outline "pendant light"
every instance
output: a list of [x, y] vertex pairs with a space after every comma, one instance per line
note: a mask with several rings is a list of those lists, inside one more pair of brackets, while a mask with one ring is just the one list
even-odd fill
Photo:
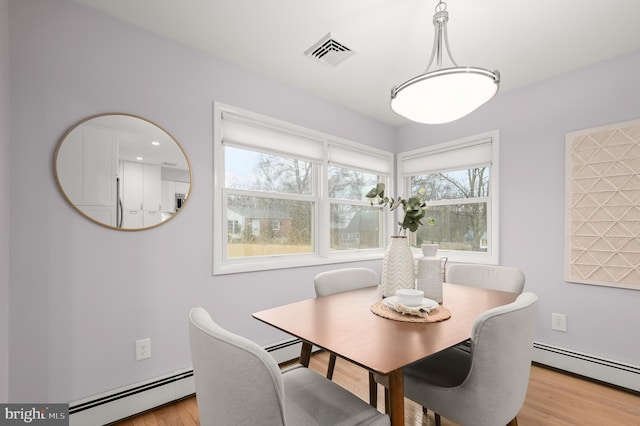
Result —
[[[494, 97], [498, 90], [500, 79], [499, 71], [490, 71], [482, 68], [458, 66], [451, 55], [448, 43], [447, 30], [448, 14], [445, 3], [440, 0], [436, 6], [433, 21], [435, 32], [434, 43], [429, 64], [425, 73], [392, 88], [391, 95], [391, 107], [394, 112], [413, 121], [428, 124], [447, 123], [458, 119], [470, 113]], [[442, 60], [443, 49], [454, 66], [447, 68], [443, 68]], [[434, 69], [429, 71], [435, 59], [437, 64]]]

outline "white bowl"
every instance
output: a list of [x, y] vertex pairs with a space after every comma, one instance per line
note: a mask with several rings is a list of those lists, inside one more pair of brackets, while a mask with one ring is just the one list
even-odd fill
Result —
[[400, 289], [396, 291], [397, 299], [399, 303], [404, 304], [402, 305], [413, 307], [421, 305], [424, 297], [424, 292], [420, 290], [412, 289]]

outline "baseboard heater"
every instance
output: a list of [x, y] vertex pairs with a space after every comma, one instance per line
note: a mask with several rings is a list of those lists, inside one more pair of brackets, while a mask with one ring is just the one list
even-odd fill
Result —
[[578, 352], [563, 348], [536, 342], [534, 342], [534, 348], [533, 361], [543, 365], [545, 365], [595, 380], [636, 392], [640, 392], [640, 367], [583, 353]]
[[[171, 372], [166, 375], [80, 400], [71, 402], [69, 408], [69, 426], [100, 426], [116, 422], [123, 419], [180, 399], [187, 397], [195, 393], [195, 387], [192, 368]], [[274, 358], [278, 364], [297, 358], [301, 350], [301, 341], [297, 339], [290, 339], [265, 348]]]
[[[70, 426], [99, 426], [115, 422], [134, 415], [195, 394], [192, 369], [185, 369], [143, 382], [81, 400], [72, 402], [69, 409], [70, 417]], [[533, 360], [538, 363], [640, 393], [640, 367], [594, 356], [546, 344], [535, 342]], [[301, 349], [301, 341], [297, 339], [289, 339], [265, 348], [279, 364], [297, 358]]]

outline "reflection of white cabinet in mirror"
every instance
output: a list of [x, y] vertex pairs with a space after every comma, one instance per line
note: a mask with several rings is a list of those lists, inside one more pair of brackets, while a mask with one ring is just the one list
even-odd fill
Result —
[[160, 211], [161, 207], [161, 168], [157, 165], [145, 164], [123, 161], [122, 166], [121, 191], [123, 195], [123, 227], [128, 228], [140, 228], [152, 226], [160, 223], [161, 219]]
[[171, 213], [175, 212], [175, 205], [176, 181], [161, 180], [161, 211], [167, 213]]
[[82, 211], [86, 214], [112, 226], [116, 226], [116, 183], [118, 148], [118, 134], [114, 130], [92, 125], [85, 125], [80, 131], [71, 133], [58, 151], [58, 177], [60, 181], [65, 182], [65, 192], [70, 200]]
[[[178, 142], [167, 132], [149, 120], [129, 114], [109, 113], [92, 116], [72, 126], [62, 137], [58, 144], [54, 157], [54, 171], [58, 187], [69, 203], [89, 219], [104, 226], [126, 230], [140, 230], [155, 226], [173, 217], [177, 213], [176, 200], [184, 201], [189, 195], [191, 187], [191, 170], [189, 161]], [[165, 181], [171, 181], [171, 187], [167, 190]]]
[[145, 164], [143, 168], [143, 210], [148, 211], [159, 212], [161, 208], [161, 170], [160, 166]]
[[142, 210], [138, 210], [124, 209], [123, 212], [123, 220], [122, 222], [123, 228], [127, 229], [144, 228], [144, 220]]
[[123, 208], [126, 210], [142, 210], [143, 190], [143, 164], [128, 162], [122, 162], [121, 189]]

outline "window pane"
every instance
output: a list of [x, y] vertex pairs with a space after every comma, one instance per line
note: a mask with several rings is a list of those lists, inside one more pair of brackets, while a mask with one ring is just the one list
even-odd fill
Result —
[[437, 243], [444, 250], [455, 250], [487, 252], [487, 203], [468, 203], [455, 205], [431, 206], [427, 211], [427, 216], [435, 217], [435, 225], [427, 225], [420, 227], [416, 233], [416, 242], [418, 247], [423, 243]]
[[382, 218], [382, 209], [369, 207], [341, 204], [330, 204], [331, 236], [330, 246], [332, 250], [345, 250], [378, 248], [382, 247], [381, 242]]
[[328, 171], [328, 177], [329, 197], [333, 198], [353, 200], [368, 200], [365, 196], [372, 187], [375, 187], [379, 180], [379, 176], [374, 174], [346, 168], [335, 166], [329, 166]]
[[229, 258], [309, 253], [313, 252], [313, 214], [315, 206], [313, 202], [286, 200], [269, 197], [252, 197], [231, 195], [227, 198], [228, 204], [227, 213], [227, 235], [228, 249], [227, 254]]
[[458, 199], [484, 197], [489, 196], [489, 179], [490, 171], [489, 167], [483, 167], [464, 170], [447, 171], [416, 176], [412, 176], [411, 181], [411, 190], [412, 194], [416, 194], [419, 189], [424, 188], [424, 199], [430, 201], [434, 201], [446, 199]]
[[225, 150], [225, 187], [236, 189], [254, 190], [295, 194], [312, 195], [312, 162], [261, 153], [227, 146]]

